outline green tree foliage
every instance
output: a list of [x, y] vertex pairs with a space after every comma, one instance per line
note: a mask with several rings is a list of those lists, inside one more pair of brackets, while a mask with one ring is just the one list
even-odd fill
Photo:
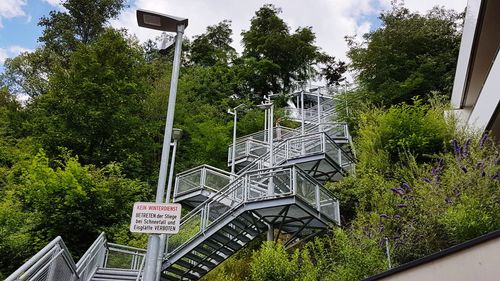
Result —
[[111, 19], [117, 17], [124, 6], [124, 0], [95, 0], [91, 1], [66, 0], [61, 3], [66, 11], [51, 11], [48, 17], [42, 17], [39, 24], [44, 30], [42, 35], [38, 41], [44, 43], [45, 47], [60, 55], [68, 54], [77, 48], [79, 43], [87, 44], [96, 39], [105, 29], [105, 24]]
[[206, 33], [194, 37], [189, 49], [189, 61], [195, 64], [205, 66], [212, 66], [218, 63], [226, 65], [235, 60], [237, 55], [235, 49], [231, 46], [232, 40], [231, 38], [232, 30], [230, 26], [231, 22], [226, 20], [212, 26], [207, 27]]
[[71, 56], [68, 69], [59, 69], [51, 76], [49, 92], [35, 100], [30, 106], [35, 118], [31, 124], [33, 133], [51, 155], [57, 155], [60, 147], [67, 148], [80, 157], [81, 162], [101, 165], [115, 161], [124, 163], [126, 170], [138, 173], [149, 170], [148, 163], [153, 144], [143, 122], [143, 102], [148, 90], [145, 79], [147, 70], [140, 48], [117, 31], [110, 29], [101, 34], [98, 39], [90, 44], [80, 46]]
[[[351, 227], [352, 235], [358, 239], [371, 239], [383, 246], [384, 238], [389, 239], [394, 264], [402, 264], [500, 228], [500, 217], [498, 213], [499, 191], [498, 156], [500, 152], [489, 137], [468, 136], [461, 132], [454, 132], [454, 122], [447, 123], [442, 108], [416, 104], [412, 106], [397, 106], [385, 111], [377, 110], [369, 112], [365, 117], [377, 122], [362, 122], [356, 142], [359, 146], [356, 176], [349, 177], [343, 181], [333, 184], [331, 189], [339, 196], [343, 210], [344, 219]], [[392, 144], [405, 144], [397, 149], [396, 160], [389, 157], [391, 150], [395, 152]], [[409, 145], [416, 134], [423, 138], [418, 145]], [[384, 128], [391, 125], [406, 133], [398, 134]], [[428, 145], [436, 141], [442, 145], [435, 147]], [[431, 126], [422, 126], [428, 121]], [[427, 155], [423, 162], [421, 155]], [[405, 115], [411, 111], [411, 117]]]
[[347, 40], [350, 46], [348, 56], [351, 60], [351, 66], [358, 74], [357, 79], [366, 98], [379, 105], [389, 105], [401, 102], [410, 102], [414, 96], [419, 95], [427, 99], [434, 90], [446, 97], [450, 97], [458, 52], [461, 32], [459, 27], [463, 15], [450, 10], [445, 10], [441, 8], [434, 8], [424, 15], [411, 12], [402, 6], [395, 4], [392, 9], [381, 14], [382, 27], [364, 35], [362, 42], [357, 42], [355, 37]]
[[309, 281], [318, 280], [319, 277], [317, 271], [309, 257], [309, 252], [306, 250], [296, 251], [290, 256], [286, 251], [283, 244], [271, 242], [264, 242], [260, 250], [255, 252], [252, 256], [251, 271], [251, 281], [294, 281], [305, 280]]
[[17, 162], [9, 172], [6, 178], [6, 185], [0, 192], [2, 196], [0, 203], [0, 232], [1, 236], [0, 249], [3, 253], [0, 261], [2, 272], [10, 271], [19, 266], [21, 261], [34, 251], [38, 250], [58, 235], [62, 236], [70, 249], [77, 257], [83, 253], [98, 235], [100, 231], [108, 231], [109, 237], [113, 237], [113, 231], [117, 224], [122, 226], [130, 220], [130, 211], [134, 202], [143, 200], [147, 189], [145, 184], [137, 180], [126, 179], [122, 176], [120, 165], [110, 164], [102, 168], [97, 168], [93, 166], [83, 166], [79, 163], [77, 158], [63, 156], [60, 162], [50, 163], [44, 153], [40, 152], [30, 159]]
[[247, 80], [255, 95], [260, 96], [285, 92], [289, 91], [296, 83], [305, 81], [315, 76], [318, 71], [313, 67], [321, 63], [326, 65], [321, 72], [326, 75], [328, 82], [333, 84], [345, 70], [343, 63], [337, 63], [334, 58], [320, 52], [319, 46], [314, 45], [315, 35], [310, 27], [300, 27], [290, 34], [289, 26], [279, 17], [280, 9], [270, 5], [265, 5], [257, 11], [252, 19], [249, 30], [242, 32], [242, 42], [244, 47], [243, 58], [250, 68], [247, 72]]
[[[402, 162], [408, 160], [405, 158], [401, 159], [401, 153], [409, 152], [419, 160], [428, 160], [432, 155], [441, 151], [448, 146], [454, 132], [453, 120], [447, 119], [443, 113], [443, 107], [434, 107], [422, 104], [420, 100], [415, 100], [413, 105], [402, 104], [393, 106], [387, 110], [375, 109], [361, 113], [359, 120], [360, 129], [358, 131], [359, 137], [356, 142], [356, 149], [360, 152], [359, 159], [361, 163], [366, 163], [371, 168], [378, 169], [379, 165]], [[383, 163], [374, 161], [379, 158]], [[382, 169], [387, 169], [384, 165]]]

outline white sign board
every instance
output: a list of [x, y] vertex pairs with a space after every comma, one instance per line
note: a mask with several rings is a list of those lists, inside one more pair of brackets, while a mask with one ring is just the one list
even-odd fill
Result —
[[130, 227], [131, 232], [143, 233], [166, 234], [174, 234], [179, 232], [179, 228], [181, 213], [181, 205], [179, 204], [151, 203], [147, 202], [137, 202], [134, 204]]

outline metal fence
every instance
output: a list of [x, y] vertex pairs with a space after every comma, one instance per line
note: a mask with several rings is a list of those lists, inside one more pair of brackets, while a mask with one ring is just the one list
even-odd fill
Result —
[[273, 198], [298, 195], [309, 205], [334, 221], [339, 222], [338, 205], [337, 199], [323, 188], [317, 181], [299, 168], [294, 166], [290, 167], [278, 167], [267, 169], [250, 171], [232, 181], [223, 191], [208, 199], [182, 218], [179, 233], [169, 236], [167, 243], [167, 252], [169, 256], [177, 251], [184, 245], [188, 243], [222, 218], [229, 214], [235, 209], [246, 203]]
[[99, 268], [106, 268], [127, 269], [141, 271], [144, 263], [144, 258], [146, 250], [138, 248], [122, 245], [107, 242], [105, 234], [101, 233], [98, 237], [76, 264], [70, 254], [61, 237], [57, 237], [8, 277], [5, 281], [90, 281]]

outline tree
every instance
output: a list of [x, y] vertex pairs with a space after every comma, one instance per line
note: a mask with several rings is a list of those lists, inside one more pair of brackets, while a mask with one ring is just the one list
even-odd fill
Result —
[[362, 91], [367, 92], [366, 97], [372, 102], [386, 106], [401, 102], [411, 102], [414, 96], [419, 95], [426, 100], [431, 96], [431, 92], [438, 92], [441, 96], [450, 97], [460, 40], [460, 20], [464, 16], [453, 11], [435, 7], [424, 15], [413, 13], [402, 6], [394, 4], [391, 10], [381, 14], [382, 27], [364, 35], [362, 43], [357, 42], [355, 38], [348, 38], [349, 47], [348, 56], [351, 60], [351, 66], [357, 73], [357, 79]]
[[98, 169], [94, 166], [84, 166], [78, 163], [78, 159], [64, 155], [59, 155], [60, 161], [51, 162], [42, 151], [30, 159], [18, 162], [9, 170], [5, 188], [0, 190], [0, 253], [0, 274], [11, 272], [27, 258], [43, 247], [51, 240], [60, 235], [76, 259], [83, 254], [102, 231], [106, 231], [109, 238], [113, 237], [118, 225], [123, 228], [130, 220], [130, 211], [134, 202], [145, 200], [148, 189], [146, 184], [138, 180], [127, 179], [122, 174], [120, 165], [110, 164]]
[[[255, 13], [255, 15], [251, 20], [250, 30], [242, 32], [242, 42], [244, 47], [243, 56], [243, 63], [248, 65], [246, 80], [255, 95], [260, 96], [287, 92], [294, 87], [294, 83], [302, 83], [308, 79], [316, 76], [319, 72], [316, 68], [321, 62], [325, 62], [329, 66], [337, 69], [337, 73], [342, 74], [345, 70], [333, 63], [332, 59], [320, 51], [319, 47], [314, 45], [315, 35], [310, 27], [299, 27], [291, 34], [288, 25], [278, 16], [281, 10], [271, 5], [265, 5]], [[333, 76], [334, 70], [325, 70], [324, 74], [329, 73], [329, 80], [340, 79]]]
[[231, 46], [232, 40], [231, 38], [232, 32], [230, 25], [231, 21], [225, 20], [213, 26], [208, 26], [206, 33], [194, 37], [189, 49], [189, 54], [190, 62], [198, 65], [207, 66], [212, 66], [218, 63], [224, 64], [226, 65], [234, 61], [237, 56], [235, 49]]
[[124, 7], [124, 0], [94, 0], [90, 1], [66, 0], [61, 4], [67, 11], [51, 11], [48, 17], [42, 17], [39, 23], [40, 26], [44, 28], [43, 33], [39, 40], [46, 45], [44, 46], [58, 54], [68, 54], [68, 52], [75, 50], [79, 43], [88, 44], [93, 40], [97, 39], [99, 34], [105, 30], [105, 25], [109, 19], [115, 18]]
[[29, 107], [34, 116], [31, 124], [33, 134], [43, 145], [51, 156], [59, 154], [61, 146], [70, 149], [83, 163], [101, 166], [113, 161], [122, 162], [127, 174], [137, 176], [148, 174], [150, 162], [150, 152], [154, 146], [153, 140], [149, 135], [144, 119], [144, 100], [149, 89], [146, 78], [147, 70], [141, 48], [135, 43], [124, 37], [124, 34], [112, 29], [107, 29], [92, 43], [80, 46], [70, 55], [68, 69], [58, 69], [51, 78], [49, 92], [35, 100]]

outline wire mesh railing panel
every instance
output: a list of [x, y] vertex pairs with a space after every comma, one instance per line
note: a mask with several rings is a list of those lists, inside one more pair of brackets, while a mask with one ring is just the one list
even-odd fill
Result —
[[205, 178], [204, 182], [205, 186], [211, 189], [216, 190], [220, 190], [227, 185], [228, 185], [231, 179], [229, 175], [223, 174], [213, 170], [207, 169], [206, 170]]
[[167, 252], [169, 253], [173, 252], [190, 240], [202, 231], [202, 226], [204, 213], [204, 209], [197, 209], [194, 213], [190, 213], [186, 216], [182, 218], [182, 221], [179, 228], [179, 232], [177, 234], [168, 236], [167, 245]]
[[57, 237], [31, 258], [8, 277], [4, 280], [7, 281], [28, 280], [39, 281], [53, 280], [56, 281], [71, 281], [79, 279], [76, 266], [70, 254], [61, 238], [62, 237]]
[[174, 196], [178, 195], [176, 194], [181, 194], [192, 190], [201, 188], [201, 186], [202, 168], [200, 168], [187, 174], [184, 174], [177, 176], [175, 189]]
[[328, 216], [331, 219], [337, 221], [336, 212], [337, 206], [336, 208], [337, 199], [336, 199], [324, 190], [320, 188], [320, 212], [324, 215]]
[[296, 183], [295, 181], [296, 189], [296, 195], [303, 199], [305, 201], [314, 208], [316, 208], [317, 204], [316, 188], [316, 184], [312, 183], [305, 175], [301, 173], [297, 173], [296, 176]]
[[[35, 280], [52, 280], [57, 281], [61, 280], [67, 281], [74, 280], [78, 280], [77, 275], [69, 264], [68, 261], [62, 253], [56, 257], [49, 270], [48, 271], [47, 279], [32, 279]], [[79, 279], [79, 280], [83, 280], [84, 279]]]
[[260, 157], [269, 151], [269, 145], [264, 143], [251, 141], [248, 141], [248, 156]]
[[143, 263], [146, 252], [146, 250], [129, 246], [111, 243], [108, 243], [107, 249], [106, 260], [105, 264], [107, 268], [125, 269], [134, 270], [139, 270]]
[[347, 140], [347, 133], [346, 126], [348, 126], [344, 123], [323, 123], [322, 125], [321, 123], [322, 129], [322, 131], [326, 133], [329, 137], [334, 138], [346, 138]]

